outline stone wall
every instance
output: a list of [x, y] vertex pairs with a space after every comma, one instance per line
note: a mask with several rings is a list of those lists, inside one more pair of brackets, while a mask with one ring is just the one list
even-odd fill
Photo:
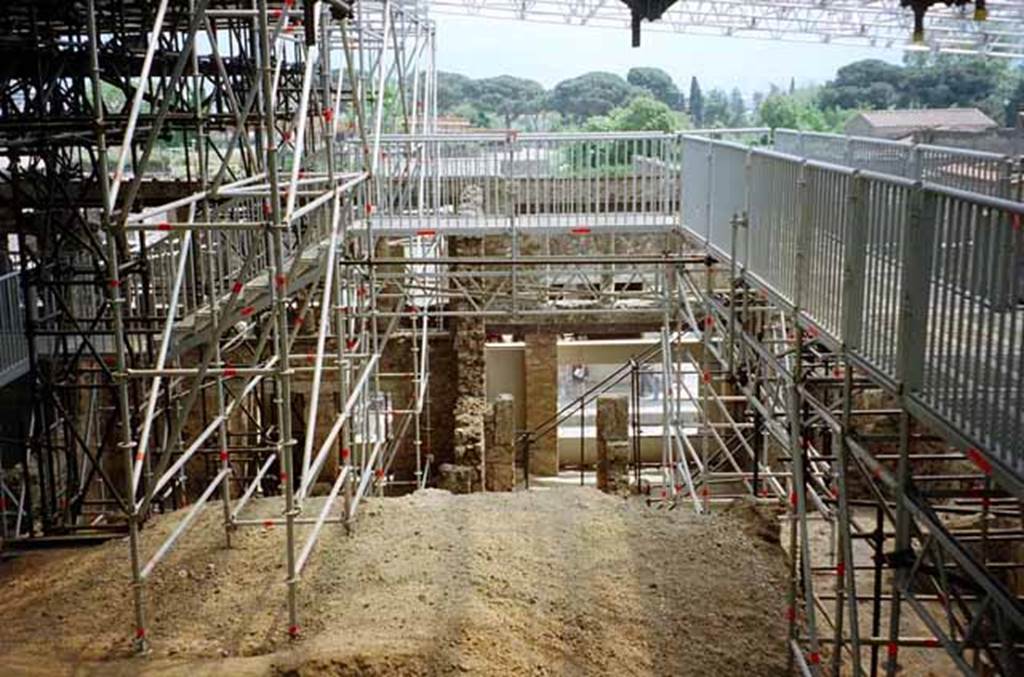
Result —
[[[533, 430], [547, 421], [556, 414], [558, 409], [557, 396], [557, 335], [552, 333], [529, 333], [524, 336], [525, 345], [526, 393], [525, 409], [527, 430]], [[529, 473], [537, 475], [556, 475], [558, 471], [558, 462], [557, 439], [553, 432], [533, 442], [530, 449]]]
[[502, 394], [488, 407], [484, 423], [485, 435], [484, 454], [484, 466], [485, 488], [489, 491], [512, 491], [515, 487], [515, 442], [514, 401], [511, 395]]
[[629, 455], [628, 432], [628, 417], [627, 396], [619, 394], [602, 394], [597, 397], [596, 431], [597, 439], [597, 488], [602, 491], [613, 493], [629, 492], [628, 467]]
[[[458, 360], [453, 337], [449, 337], [431, 341], [429, 347], [429, 366], [430, 376], [428, 384], [429, 404], [429, 435], [425, 435], [424, 454], [431, 454], [435, 464], [453, 463], [455, 459], [454, 454], [454, 413], [457, 396], [457, 384], [453, 377], [456, 373]], [[430, 471], [433, 476], [437, 465]]]
[[[451, 371], [443, 372], [432, 369], [434, 379], [449, 379], [455, 376], [455, 398], [453, 411], [452, 465], [441, 468], [440, 484], [453, 491], [475, 491], [482, 488], [484, 417], [486, 407], [484, 345], [486, 341], [486, 332], [483, 320], [477, 317], [457, 317], [452, 320], [454, 361]], [[452, 237], [449, 242], [450, 251], [456, 256], [471, 256], [479, 253], [482, 243], [478, 237]], [[472, 307], [467, 302], [459, 300], [452, 305], [457, 310], [468, 310]], [[465, 271], [467, 266], [453, 266], [453, 270]]]

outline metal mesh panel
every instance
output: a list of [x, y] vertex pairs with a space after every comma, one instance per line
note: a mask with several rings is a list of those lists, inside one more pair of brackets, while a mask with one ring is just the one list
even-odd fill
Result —
[[796, 258], [799, 217], [798, 184], [800, 164], [789, 160], [755, 153], [751, 158], [751, 165], [749, 225], [749, 246], [748, 269], [790, 302], [794, 301], [796, 285]]
[[716, 144], [713, 148], [711, 164], [713, 189], [711, 193], [710, 208], [710, 240], [712, 245], [724, 253], [732, 253], [732, 220], [735, 215], [746, 210], [746, 167], [747, 149], [743, 147], [723, 144]]
[[925, 181], [986, 195], [997, 197], [1011, 198], [1011, 175], [1009, 158], [1003, 155], [961, 151], [956, 149], [932, 146], [919, 146], [920, 178]]
[[934, 230], [934, 246], [921, 394], [921, 399], [941, 415], [993, 451], [1014, 471], [1024, 474], [1024, 397], [1021, 385], [1024, 380], [1024, 290], [1024, 246], [1019, 215], [979, 202], [933, 193], [934, 204], [926, 213], [931, 219], [925, 226]]
[[710, 141], [685, 136], [682, 141], [682, 165], [683, 169], [682, 188], [682, 223], [685, 228], [705, 240], [709, 237], [708, 223], [711, 180], [709, 165]]
[[807, 313], [827, 331], [836, 336], [840, 334], [843, 308], [842, 303], [842, 284], [848, 201], [851, 181], [850, 173], [807, 166], [805, 170], [806, 188], [810, 219], [809, 242], [805, 243], [807, 275], [802, 304]]
[[800, 154], [808, 158], [838, 164], [845, 163], [847, 150], [847, 138], [829, 135], [804, 133], [801, 140]]
[[808, 159], [912, 179], [920, 179], [941, 185], [991, 196], [1018, 199], [1013, 193], [1011, 159], [1005, 155], [949, 147], [935, 146], [879, 139], [787, 130], [774, 130], [774, 145], [776, 150]]
[[849, 145], [848, 154], [843, 163], [855, 168], [868, 170], [891, 175], [912, 178], [911, 156], [913, 147], [909, 144], [899, 143], [889, 141], [852, 137], [848, 139]]
[[800, 142], [801, 134], [793, 130], [777, 129], [774, 133], [774, 149], [780, 152], [795, 155], [800, 155]]
[[904, 184], [872, 181], [867, 184], [865, 200], [865, 249], [863, 283], [863, 304], [861, 312], [857, 352], [888, 376], [895, 378], [903, 255], [902, 247], [907, 211], [912, 189]]
[[[904, 383], [909, 396], [1018, 474], [1024, 474], [1024, 312], [1024, 206], [948, 188], [921, 185], [906, 179], [805, 162], [774, 152], [739, 149], [724, 143], [711, 143], [712, 165], [708, 173], [704, 143], [691, 145], [688, 162], [684, 156], [684, 212], [690, 222], [700, 222], [702, 198], [710, 193], [711, 243], [728, 256], [742, 257], [727, 239], [724, 216], [746, 197], [749, 222], [747, 270], [762, 284], [792, 304], [799, 285], [802, 310], [833, 337], [846, 343], [877, 376]], [[868, 162], [884, 162], [898, 157], [898, 147], [890, 145]], [[798, 244], [806, 254], [798, 270]], [[742, 173], [744, 154], [749, 158], [749, 170]]]
[[511, 225], [540, 226], [547, 228], [580, 228], [598, 225], [621, 227], [673, 224], [679, 199], [679, 169], [675, 139], [669, 134], [647, 132], [614, 134], [524, 134], [421, 137], [387, 144], [379, 174], [382, 196], [376, 211], [376, 226], [411, 230], [456, 227], [501, 229]]
[[25, 339], [24, 326], [24, 308], [21, 289], [21, 278], [19, 272], [12, 272], [0, 277], [0, 385], [5, 385], [27, 372], [29, 366], [28, 359], [28, 344]]

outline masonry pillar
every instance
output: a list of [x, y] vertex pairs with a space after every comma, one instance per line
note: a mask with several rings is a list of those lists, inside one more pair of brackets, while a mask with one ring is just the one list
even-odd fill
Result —
[[514, 460], [515, 456], [514, 423], [514, 400], [512, 395], [502, 394], [490, 405], [485, 421], [484, 472], [485, 486], [488, 491], [512, 491], [515, 486], [515, 473]]
[[597, 488], [602, 491], [612, 493], [628, 489], [628, 460], [629, 456], [628, 433], [628, 412], [626, 395], [617, 394], [604, 394], [597, 397], [596, 435], [597, 451]]
[[[557, 355], [557, 335], [549, 333], [525, 334], [525, 409], [527, 430], [533, 430], [556, 415], [558, 410]], [[557, 433], [553, 432], [533, 442], [530, 451], [529, 473], [537, 475], [557, 475], [558, 469]]]

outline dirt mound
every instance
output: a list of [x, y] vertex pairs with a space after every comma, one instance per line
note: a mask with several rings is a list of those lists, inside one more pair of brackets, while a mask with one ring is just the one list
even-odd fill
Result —
[[[126, 659], [132, 616], [127, 578], [127, 546], [123, 541], [71, 555], [50, 553], [4, 577], [0, 611], [0, 664], [41, 668], [50, 674], [85, 668], [110, 674], [152, 672], [163, 674], [396, 675], [498, 674], [567, 675], [777, 675], [785, 671], [785, 560], [779, 547], [743, 527], [749, 521], [735, 514], [701, 517], [679, 511], [656, 511], [634, 502], [576, 488], [455, 496], [435, 489], [398, 498], [368, 500], [353, 536], [347, 538], [339, 525], [329, 525], [300, 587], [302, 639], [292, 644], [285, 637], [283, 529], [248, 528], [236, 534], [233, 549], [225, 549], [216, 506], [207, 511], [175, 552], [155, 572], [147, 588], [153, 653], [145, 659]], [[144, 552], [151, 552], [181, 515], [171, 515], [146, 530]], [[280, 502], [268, 499], [252, 506], [258, 517], [280, 514]], [[314, 515], [318, 501], [310, 500], [303, 512]]]
[[779, 514], [780, 510], [777, 506], [760, 503], [751, 497], [742, 497], [735, 500], [726, 507], [723, 514], [739, 522], [743, 529], [752, 539], [764, 541], [766, 543], [776, 545], [780, 543], [780, 529]]

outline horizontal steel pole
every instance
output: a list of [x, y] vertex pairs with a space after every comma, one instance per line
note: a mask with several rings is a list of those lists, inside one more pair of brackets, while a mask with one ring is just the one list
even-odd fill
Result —
[[485, 257], [457, 257], [403, 258], [341, 259], [338, 264], [350, 266], [441, 265], [449, 264], [470, 265], [511, 266], [560, 265], [577, 266], [608, 264], [637, 265], [705, 265], [708, 257], [701, 255], [667, 256], [621, 255], [584, 255], [574, 256]]

